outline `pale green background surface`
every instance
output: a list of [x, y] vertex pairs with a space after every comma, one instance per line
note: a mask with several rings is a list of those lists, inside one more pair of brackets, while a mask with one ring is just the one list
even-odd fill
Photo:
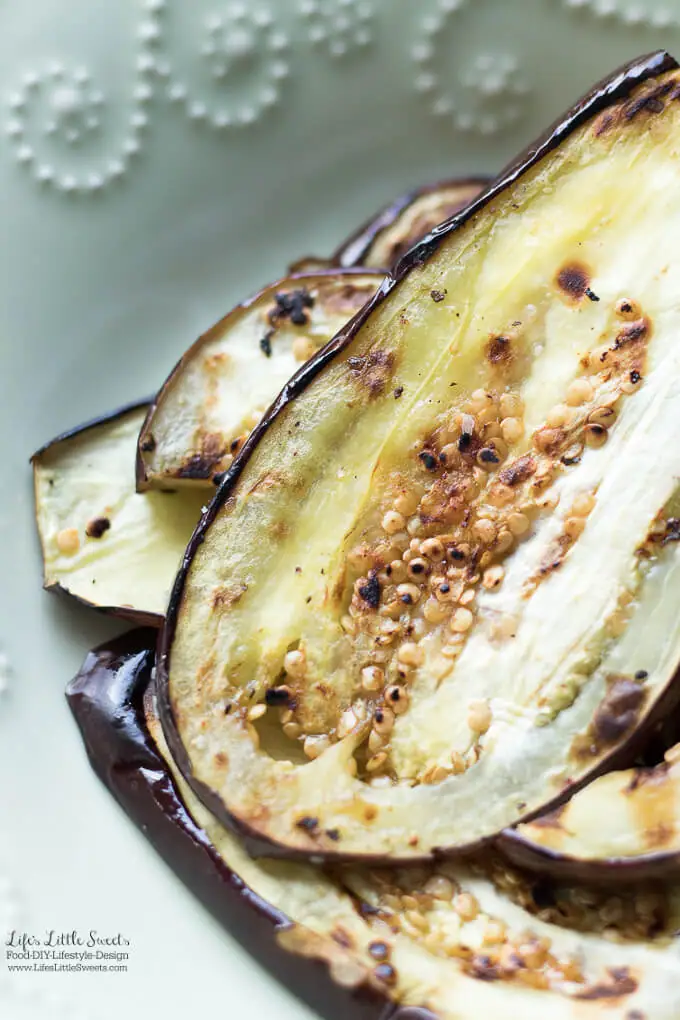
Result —
[[594, 81], [624, 60], [663, 45], [680, 54], [679, 0], [466, 0], [271, 0], [242, 4], [217, 0], [5, 0], [0, 7], [0, 431], [3, 457], [0, 516], [0, 673], [10, 676], [0, 708], [0, 928], [122, 931], [132, 942], [128, 975], [8, 975], [0, 962], [0, 1017], [9, 1020], [107, 1020], [156, 1016], [177, 1020], [192, 1015], [300, 1020], [312, 1013], [279, 987], [212, 921], [160, 862], [90, 773], [62, 693], [88, 646], [114, 632], [117, 626], [41, 592], [27, 457], [53, 433], [156, 388], [185, 346], [235, 301], [282, 272], [287, 262], [310, 252], [325, 254], [379, 205], [406, 188], [441, 177], [497, 169]]

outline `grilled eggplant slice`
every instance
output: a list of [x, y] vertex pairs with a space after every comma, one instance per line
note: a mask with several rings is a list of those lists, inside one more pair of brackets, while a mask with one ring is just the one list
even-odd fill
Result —
[[202, 511], [201, 492], [153, 492], [138, 494], [135, 490], [135, 460], [138, 435], [149, 405], [145, 402], [115, 412], [56, 438], [33, 456], [36, 519], [42, 548], [45, 589], [65, 592], [85, 604], [134, 621], [161, 625], [172, 584], [185, 548]]
[[351, 272], [337, 270], [295, 275], [268, 287], [237, 307], [198, 340], [182, 358], [160, 390], [140, 433], [138, 459], [138, 488], [212, 487], [214, 477], [228, 468], [254, 426], [288, 378], [323, 345], [366, 303], [376, 290], [383, 276], [369, 271]]
[[[528, 885], [520, 874], [490, 858], [474, 868], [460, 862], [391, 871], [356, 869], [327, 874], [309, 865], [249, 858], [235, 836], [216, 821], [191, 791], [172, 760], [155, 714], [149, 683], [152, 634], [133, 634], [92, 652], [67, 694], [96, 772], [153, 845], [223, 924], [237, 931], [248, 947], [327, 1018], [351, 1016], [361, 1020], [468, 1020], [521, 1016], [527, 1020], [592, 1020], [605, 1014], [619, 1020], [642, 1016], [649, 1020], [675, 1020], [680, 1010], [680, 961], [668, 934], [677, 920], [677, 889], [636, 888], [618, 899], [618, 916], [604, 916], [610, 901], [593, 895], [576, 911], [577, 890], [560, 889], [561, 913], [552, 910], [559, 923], [538, 919], [548, 914], [549, 886]], [[308, 961], [322, 959], [338, 987], [336, 991]], [[279, 946], [295, 954], [283, 962], [271, 945], [274, 933]]]
[[646, 877], [655, 879], [680, 872], [680, 834], [677, 829], [680, 816], [680, 744], [667, 751], [665, 762], [651, 768], [640, 767], [602, 776], [575, 795], [568, 803], [549, 813], [504, 834], [501, 843], [504, 853], [519, 865], [548, 874], [585, 881], [618, 883]]
[[392, 269], [414, 244], [430, 233], [432, 229], [463, 209], [472, 202], [489, 184], [492, 178], [480, 176], [450, 180], [428, 185], [401, 196], [389, 204], [357, 231], [337, 249], [331, 259], [335, 264], [346, 267], [357, 266]]
[[635, 63], [596, 88], [478, 202], [414, 250], [373, 302], [288, 385], [244, 448], [193, 539], [171, 600], [159, 665], [159, 704], [165, 735], [190, 785], [214, 815], [248, 837], [256, 853], [393, 860], [461, 852], [566, 799], [599, 772], [615, 766], [679, 694], [674, 680], [680, 648], [680, 526], [675, 512], [680, 464], [677, 406], [680, 372], [674, 313], [680, 273], [672, 242], [680, 189], [673, 152], [680, 125], [680, 74], [662, 53]]

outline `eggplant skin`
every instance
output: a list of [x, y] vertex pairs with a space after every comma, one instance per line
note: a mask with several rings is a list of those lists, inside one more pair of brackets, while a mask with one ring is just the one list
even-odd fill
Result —
[[676, 744], [666, 755], [666, 760], [652, 767], [638, 767], [620, 772], [610, 772], [588, 785], [558, 809], [503, 833], [498, 840], [498, 849], [517, 866], [560, 879], [599, 884], [676, 878], [680, 870], [680, 840], [678, 807], [680, 803], [680, 745]]
[[[336, 985], [320, 962], [294, 955], [278, 946], [275, 935], [291, 925], [287, 918], [250, 890], [237, 875], [228, 868], [186, 810], [175, 785], [147, 730], [144, 713], [144, 698], [150, 686], [156, 631], [138, 628], [89, 652], [78, 675], [67, 685], [66, 698], [81, 733], [92, 769], [117, 802], [173, 871], [212, 914], [273, 976], [327, 1020], [345, 1020], [350, 1014], [354, 1020], [437, 1020], [429, 1010], [396, 1007], [373, 988], [364, 987], [354, 991]], [[118, 876], [122, 887], [125, 883], [124, 866]]]
[[[154, 735], [153, 692], [154, 630], [136, 630], [92, 650], [65, 693], [95, 774], [172, 870], [222, 925], [278, 979], [328, 1020], [423, 1020], [523, 1016], [536, 1018], [555, 1015], [561, 1018], [632, 1017], [636, 1006], [642, 1007], [641, 1015], [670, 1020], [676, 1000], [673, 951], [645, 945], [650, 935], [630, 946], [592, 937], [584, 945], [578, 932], [541, 923], [483, 878], [475, 878], [464, 865], [459, 873], [481, 913], [468, 930], [459, 928], [461, 955], [430, 955], [417, 928], [393, 940], [389, 926], [368, 929], [386, 941], [400, 975], [408, 952], [413, 967], [404, 985], [394, 991], [427, 1000], [429, 1008], [394, 1004], [372, 983], [350, 989], [332, 982], [325, 967], [313, 958], [317, 947], [309, 929], [293, 922], [254, 892], [219, 853], [208, 834], [193, 818], [174, 779], [174, 768]], [[554, 986], [521, 981], [507, 984], [496, 967], [499, 949], [483, 942], [471, 958], [467, 937], [477, 946], [481, 928], [493, 917], [505, 922], [520, 952], [540, 943], [534, 941], [546, 933], [554, 958], [551, 968], [581, 956], [583, 945], [589, 946], [592, 965], [570, 990], [559, 977]], [[356, 918], [380, 914], [388, 873], [346, 871], [341, 884], [363, 908]], [[279, 861], [259, 866], [251, 861], [248, 865], [273, 878], [270, 867], [276, 869], [279, 892], [294, 890], [301, 876]], [[339, 916], [321, 893], [325, 910], [311, 907], [324, 933], [333, 926], [335, 935], [340, 935]], [[424, 880], [421, 868], [412, 873], [396, 873], [396, 886], [418, 895]], [[343, 962], [341, 943], [328, 938], [329, 960]], [[444, 894], [433, 915], [453, 910]], [[114, 878], [125, 886], [124, 866]], [[402, 937], [410, 948], [393, 944]]]
[[[224, 481], [213, 503], [194, 536], [175, 586], [161, 641], [158, 669], [158, 703], [162, 725], [173, 756], [192, 789], [219, 821], [244, 837], [253, 852], [303, 858], [313, 856], [328, 860], [348, 858], [349, 854], [330, 847], [317, 848], [284, 845], [255, 831], [243, 817], [238, 817], [220, 797], [193, 773], [191, 760], [179, 732], [169, 689], [170, 661], [173, 642], [185, 592], [185, 586], [194, 556], [203, 545], [208, 531], [221, 511], [230, 500], [251, 457], [276, 421], [329, 365], [340, 362], [344, 353], [363, 325], [408, 274], [417, 271], [447, 239], [485, 209], [492, 201], [561, 144], [577, 129], [622, 101], [638, 86], [677, 67], [676, 62], [664, 51], [634, 61], [599, 84], [503, 173], [480, 198], [447, 223], [439, 227], [407, 253], [393, 272], [384, 282], [376, 296], [340, 334], [299, 371], [283, 390], [269, 412], [254, 431]], [[582, 776], [581, 783], [588, 781], [598, 772], [613, 767], [613, 757], [606, 754], [593, 770]], [[565, 789], [540, 807], [540, 811], [567, 800], [577, 788], [576, 784]], [[453, 852], [451, 847], [441, 846], [421, 855], [414, 852], [408, 859], [415, 860]], [[350, 854], [354, 860], [398, 859], [397, 855], [358, 854]], [[664, 710], [661, 700], [644, 720], [645, 725], [653, 725]], [[629, 750], [628, 741], [620, 741], [616, 753], [624, 759]], [[540, 812], [535, 809], [526, 819]]]
[[394, 267], [408, 250], [436, 225], [449, 219], [482, 193], [492, 181], [492, 176], [479, 176], [441, 181], [424, 186], [400, 196], [388, 204], [364, 224], [339, 246], [331, 257], [331, 263], [344, 267], [364, 266], [389, 269]]

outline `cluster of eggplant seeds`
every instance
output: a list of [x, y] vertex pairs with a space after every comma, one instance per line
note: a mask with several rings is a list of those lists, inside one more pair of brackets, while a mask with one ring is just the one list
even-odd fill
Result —
[[[402, 883], [397, 883], [393, 875], [383, 872], [373, 876], [373, 886], [379, 890], [373, 922], [386, 958], [390, 958], [391, 938], [397, 934], [411, 938], [434, 956], [459, 960], [465, 972], [479, 979], [510, 982], [538, 989], [571, 986], [576, 990], [586, 982], [581, 961], [575, 956], [559, 956], [554, 952], [551, 940], [530, 930], [513, 930], [502, 920], [485, 911], [474, 893], [462, 888], [457, 880], [441, 872], [434, 872], [424, 881], [410, 879], [407, 872]], [[512, 871], [513, 889], [516, 899], [518, 887], [526, 887], [526, 881]]]
[[[642, 379], [648, 326], [636, 302], [622, 298], [613, 311], [620, 324], [614, 342], [594, 350], [581, 359], [580, 372], [567, 387], [563, 401], [550, 409], [542, 426], [526, 437], [523, 400], [519, 392], [509, 389], [479, 388], [442, 422], [425, 445], [415, 451], [417, 470], [406, 483], [402, 474], [395, 480], [392, 502], [383, 509], [374, 543], [365, 542], [349, 550], [348, 565], [356, 578], [341, 626], [350, 638], [369, 635], [373, 647], [368, 661], [361, 668], [358, 695], [330, 733], [307, 733], [296, 717], [294, 693], [281, 711], [280, 722], [287, 738], [301, 742], [307, 758], [314, 759], [357, 727], [365, 729], [365, 747], [359, 756], [362, 776], [376, 786], [390, 781], [390, 737], [396, 718], [409, 710], [409, 682], [426, 658], [421, 639], [439, 630], [442, 677], [451, 670], [476, 622], [478, 589], [493, 592], [503, 585], [506, 559], [531, 532], [538, 516], [555, 510], [560, 498], [550, 490], [560, 473], [580, 462], [586, 447], [602, 448], [616, 419], [619, 399], [636, 392]], [[493, 724], [492, 707], [486, 699], [474, 699], [466, 706], [471, 745], [464, 753], [454, 749], [448, 761], [429, 764], [415, 781], [435, 784], [476, 764], [481, 754], [480, 739]], [[596, 502], [596, 492], [579, 492], [565, 514], [554, 562], [528, 583], [527, 594], [561, 562], [583, 531]], [[283, 664], [285, 675], [293, 684], [304, 684], [307, 671], [303, 646], [287, 652]], [[499, 614], [491, 628], [492, 640], [503, 641], [514, 636], [517, 622], [513, 616]], [[573, 702], [575, 689], [544, 713], [546, 720]], [[354, 758], [349, 769], [357, 771]]]

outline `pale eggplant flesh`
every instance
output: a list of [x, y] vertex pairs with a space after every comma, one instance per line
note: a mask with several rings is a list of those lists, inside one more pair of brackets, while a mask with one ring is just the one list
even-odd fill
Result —
[[[151, 676], [153, 634], [138, 632], [91, 652], [67, 693], [94, 769], [145, 836], [218, 919], [240, 937], [250, 949], [326, 1018], [355, 1017], [359, 1020], [474, 1020], [486, 1015], [498, 1020], [592, 1020], [605, 1016], [617, 1020], [676, 1020], [680, 1007], [680, 956], [671, 932], [678, 921], [679, 896], [675, 885], [658, 890], [641, 884], [617, 898], [618, 913], [614, 917], [611, 898], [579, 897], [579, 889], [538, 886], [494, 857], [391, 870], [358, 868], [325, 872], [308, 864], [250, 858], [238, 838], [211, 815], [189, 788], [172, 758], [156, 716]], [[328, 977], [311, 965], [321, 960]], [[290, 954], [286, 961], [273, 945]]]
[[235, 308], [192, 345], [173, 370], [151, 406], [139, 436], [137, 475], [138, 489], [192, 487], [214, 490], [214, 479], [228, 469], [254, 427], [286, 381], [372, 298], [384, 275], [367, 270], [356, 272], [335, 269], [328, 271], [317, 270], [288, 277], [268, 287]]
[[332, 257], [334, 263], [344, 267], [359, 266], [393, 269], [410, 248], [430, 233], [434, 228], [465, 208], [489, 185], [491, 178], [478, 176], [438, 182], [425, 186], [401, 196], [390, 203], [358, 230], [338, 248]]
[[617, 885], [645, 877], [656, 879], [680, 873], [680, 745], [675, 745], [666, 752], [664, 761], [653, 767], [640, 767], [608, 773], [588, 785], [565, 804], [552, 811], [503, 834], [499, 843], [503, 852], [518, 865], [557, 877], [599, 883], [608, 881]]
[[159, 660], [159, 711], [172, 754], [193, 790], [219, 820], [247, 837], [254, 852], [328, 859], [394, 861], [461, 853], [569, 798], [583, 784], [632, 755], [633, 746], [679, 696], [675, 676], [680, 650], [680, 526], [678, 519], [680, 351], [676, 342], [680, 263], [674, 242], [680, 187], [674, 155], [680, 127], [680, 76], [672, 59], [659, 54], [634, 63], [597, 88], [467, 210], [413, 250], [371, 304], [286, 387], [239, 456], [195, 535], [174, 589]]
[[35, 511], [42, 552], [45, 589], [66, 593], [84, 604], [138, 623], [161, 625], [182, 555], [202, 512], [204, 499], [199, 491], [136, 493], [135, 462], [138, 435], [149, 406], [148, 401], [121, 409], [54, 439], [33, 456]]

